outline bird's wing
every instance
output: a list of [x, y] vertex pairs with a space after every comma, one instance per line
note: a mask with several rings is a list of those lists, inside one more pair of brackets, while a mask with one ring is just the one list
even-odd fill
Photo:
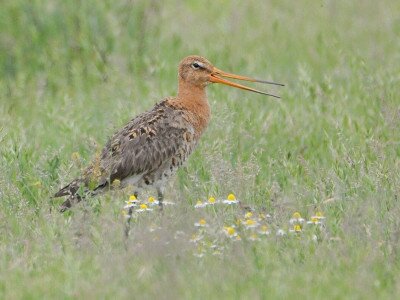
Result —
[[[133, 119], [124, 127], [110, 138], [100, 155], [95, 158], [89, 167], [85, 170], [81, 179], [74, 180], [71, 184], [58, 192], [55, 197], [67, 195], [75, 194], [78, 189], [78, 183], [87, 187], [91, 190], [95, 190], [108, 185], [117, 179], [122, 180], [131, 176], [148, 174], [154, 172], [164, 163], [180, 152], [184, 151], [188, 141], [193, 141], [194, 129], [184, 117], [183, 111], [175, 109], [168, 105], [168, 101], [164, 100], [156, 105], [151, 111], [142, 114]], [[74, 191], [71, 191], [70, 187], [74, 187]]]

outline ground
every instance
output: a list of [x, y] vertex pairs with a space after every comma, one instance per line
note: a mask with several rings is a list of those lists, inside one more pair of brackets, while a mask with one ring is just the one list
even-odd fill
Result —
[[[400, 5], [398, 1], [166, 1], [37, 1], [7, 0], [2, 2], [0, 19], [0, 299], [138, 298], [287, 299], [291, 298], [370, 299], [393, 299], [400, 297], [400, 206], [398, 202], [400, 191]], [[125, 218], [122, 211], [131, 194], [129, 190], [111, 192], [83, 203], [69, 213], [59, 214], [57, 208], [62, 200], [51, 199], [51, 195], [75, 176], [99, 152], [109, 136], [131, 118], [165, 97], [176, 94], [178, 62], [190, 53], [205, 56], [219, 68], [227, 71], [286, 83], [284, 89], [253, 85], [258, 88], [278, 93], [283, 97], [279, 100], [218, 85], [207, 87], [212, 111], [212, 121], [195, 152], [167, 189], [166, 199], [174, 203], [161, 214], [156, 210], [137, 214], [131, 223], [131, 236], [124, 238]], [[219, 204], [202, 208], [194, 208], [198, 200], [205, 201], [211, 196], [223, 201], [231, 192], [254, 212], [246, 217], [268, 226], [269, 235], [258, 235], [255, 241], [251, 238], [256, 229], [245, 229], [246, 210], [238, 205]], [[324, 216], [323, 225], [301, 224], [302, 232], [290, 233], [296, 223], [288, 222], [296, 211], [307, 220], [320, 211]], [[239, 242], [229, 235], [230, 227], [243, 238]], [[150, 191], [139, 198], [144, 202], [155, 192]], [[198, 231], [203, 238], [195, 242]], [[195, 227], [198, 222], [209, 227]], [[276, 235], [283, 229], [287, 235]]]

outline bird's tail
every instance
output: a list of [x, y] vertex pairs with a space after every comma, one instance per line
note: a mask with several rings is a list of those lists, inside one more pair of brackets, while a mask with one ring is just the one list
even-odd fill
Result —
[[70, 208], [75, 204], [79, 202], [88, 196], [92, 196], [96, 195], [104, 190], [108, 185], [108, 181], [105, 180], [102, 184], [98, 184], [94, 189], [90, 189], [84, 179], [78, 178], [73, 181], [58, 191], [52, 198], [64, 197], [62, 196], [68, 196], [68, 198], [64, 201], [60, 207], [60, 212], [64, 212]]
[[70, 208], [75, 204], [81, 201], [83, 197], [81, 192], [80, 194], [79, 191], [83, 186], [84, 188], [84, 183], [82, 179], [76, 179], [58, 191], [53, 197], [54, 198], [62, 197], [64, 196], [68, 196], [68, 198], [61, 204], [60, 208], [60, 212], [64, 212]]

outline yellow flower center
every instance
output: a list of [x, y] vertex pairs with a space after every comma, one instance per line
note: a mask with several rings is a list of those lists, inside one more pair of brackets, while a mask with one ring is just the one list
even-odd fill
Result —
[[253, 215], [253, 213], [252, 212], [248, 212], [245, 214], [245, 218], [248, 219], [250, 219]]
[[295, 225], [294, 226], [294, 231], [297, 232], [301, 232], [302, 230], [301, 226], [297, 224]]
[[202, 201], [198, 200], [196, 204], [197, 205], [202, 205]]
[[229, 201], [235, 201], [236, 199], [235, 195], [233, 194], [229, 194], [227, 198]]
[[255, 225], [256, 222], [254, 220], [250, 219], [246, 220], [246, 225], [249, 226]]
[[148, 208], [149, 207], [145, 204], [141, 204], [140, 207], [140, 209], [144, 209], [144, 210]]
[[294, 219], [300, 219], [301, 217], [300, 213], [299, 212], [295, 212], [292, 217]]
[[323, 217], [323, 213], [321, 211], [317, 211], [319, 212], [316, 212], [316, 217]]
[[311, 216], [311, 222], [316, 223], [320, 220], [319, 219], [317, 216], [313, 216], [312, 218]]
[[200, 225], [202, 226], [206, 225], [206, 220], [205, 219], [201, 219], [199, 222]]
[[234, 228], [229, 226], [230, 227], [225, 227], [225, 229], [228, 235], [231, 236], [235, 234], [235, 230]]
[[214, 197], [210, 197], [208, 200], [208, 202], [213, 204], [214, 202], [215, 204], [216, 200]]
[[129, 200], [130, 201], [136, 201], [137, 199], [135, 195], [130, 195]]
[[267, 232], [268, 231], [268, 227], [265, 225], [264, 224], [261, 228], [262, 233], [263, 232]]
[[155, 202], [155, 198], [153, 197], [149, 197], [148, 200], [149, 203], [154, 203]]

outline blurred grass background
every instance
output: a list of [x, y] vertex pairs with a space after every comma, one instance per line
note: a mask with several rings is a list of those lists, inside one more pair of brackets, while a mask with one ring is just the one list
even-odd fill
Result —
[[[400, 123], [400, 5], [398, 1], [134, 1], [44, 1], [2, 0], [0, 13], [0, 299], [79, 298], [283, 298], [396, 298], [400, 293], [399, 263]], [[79, 206], [74, 214], [66, 216], [48, 212], [58, 204], [49, 200], [50, 195], [73, 178], [113, 132], [133, 117], [163, 98], [176, 93], [178, 62], [189, 54], [202, 54], [222, 70], [287, 83], [286, 87], [278, 91], [284, 99], [279, 101], [217, 85], [208, 88], [213, 118], [197, 149], [168, 191], [167, 197], [179, 200], [184, 207], [168, 213], [167, 220], [178, 218], [178, 224], [165, 221], [172, 229], [194, 215], [189, 205], [209, 195], [225, 196], [230, 191], [254, 207], [265, 207], [283, 222], [296, 210], [306, 214], [315, 208], [325, 211], [330, 238], [316, 245], [294, 240], [270, 240], [266, 243], [237, 246], [222, 259], [210, 257], [200, 261], [173, 245], [141, 250], [136, 245], [126, 252], [124, 248], [120, 210], [127, 195], [117, 193], [97, 198], [96, 210], [82, 213]], [[70, 159], [75, 151], [82, 157], [77, 160]]]

